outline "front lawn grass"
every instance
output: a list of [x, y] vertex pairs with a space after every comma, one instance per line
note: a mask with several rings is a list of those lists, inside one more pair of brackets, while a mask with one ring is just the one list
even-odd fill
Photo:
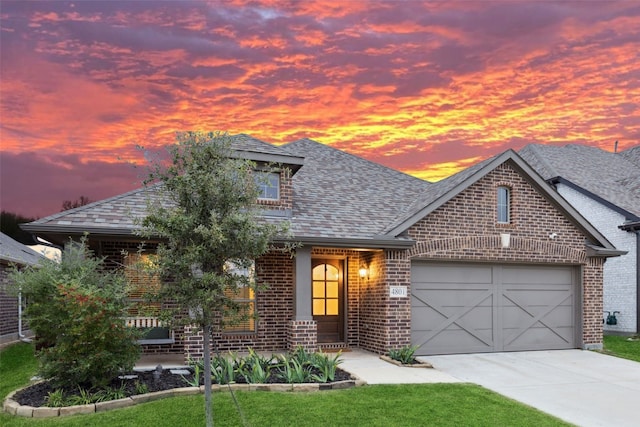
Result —
[[640, 340], [629, 341], [628, 337], [612, 335], [605, 335], [603, 339], [604, 348], [603, 352], [607, 354], [640, 362]]
[[[378, 385], [358, 387], [350, 389], [315, 392], [235, 392], [238, 404], [248, 426], [421, 426], [425, 425], [444, 426], [568, 426], [562, 421], [478, 386], [469, 384], [414, 384], [410, 385]], [[177, 426], [195, 426], [204, 425], [204, 399], [202, 395], [170, 398], [103, 413], [48, 419], [30, 419], [0, 414], [0, 425], [5, 427], [24, 426]], [[26, 385], [35, 368], [33, 353], [30, 346], [16, 350], [11, 347], [0, 353], [2, 363], [0, 370], [2, 398], [11, 390]], [[230, 392], [218, 392], [213, 394], [214, 408], [214, 421], [216, 426], [245, 426]], [[8, 380], [4, 373], [9, 366], [16, 379]]]
[[37, 365], [37, 361], [34, 356], [34, 348], [32, 344], [22, 343], [11, 345], [0, 351], [0, 400], [4, 400], [5, 396], [11, 392], [27, 384], [32, 376], [36, 375]]

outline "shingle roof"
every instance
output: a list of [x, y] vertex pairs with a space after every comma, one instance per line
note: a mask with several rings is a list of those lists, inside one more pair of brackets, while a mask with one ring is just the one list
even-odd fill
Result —
[[13, 263], [16, 263], [24, 265], [34, 265], [40, 262], [45, 257], [28, 247], [16, 241], [3, 233], [0, 233], [0, 260]]
[[307, 236], [345, 238], [369, 238], [380, 235], [392, 219], [407, 208], [417, 196], [432, 184], [428, 182], [308, 139], [302, 139], [282, 146], [288, 152], [305, 157], [305, 164], [293, 178], [294, 191], [293, 202], [292, 230], [296, 235]]
[[60, 230], [83, 230], [89, 232], [101, 231], [116, 234], [129, 234], [135, 227], [134, 218], [141, 218], [145, 216], [149, 200], [154, 200], [157, 196], [152, 190], [141, 188], [129, 192], [45, 217], [29, 223], [25, 229], [36, 231], [50, 226]]
[[[264, 150], [271, 154], [290, 159], [304, 159], [304, 166], [293, 176], [294, 202], [290, 230], [298, 237], [354, 239], [370, 239], [380, 234], [386, 225], [422, 191], [429, 186], [428, 182], [307, 139], [300, 140], [280, 147], [276, 147], [245, 135], [239, 135], [246, 150]], [[150, 189], [138, 189], [124, 194], [42, 218], [27, 225], [26, 229], [34, 232], [51, 230], [64, 231], [83, 230], [92, 233], [107, 233], [117, 235], [129, 235], [136, 227], [134, 219], [146, 215], [148, 197], [158, 198]], [[285, 218], [269, 218], [274, 222]]]
[[[393, 239], [401, 245], [412, 241], [402, 238], [402, 232], [410, 223], [426, 215], [457, 192], [470, 185], [500, 163], [510, 160], [518, 164], [525, 174], [535, 175], [543, 192], [548, 186], [516, 153], [511, 150], [477, 164], [435, 184], [425, 181], [308, 139], [303, 139], [278, 147], [241, 134], [241, 141], [250, 150], [266, 150], [268, 155], [290, 160], [294, 167], [301, 167], [293, 177], [293, 207], [290, 218], [291, 230], [297, 240], [310, 241], [354, 242], [373, 245], [380, 242], [390, 245]], [[136, 226], [134, 219], [145, 216], [149, 198], [158, 200], [159, 194], [151, 189], [139, 189], [121, 195], [46, 217], [29, 224], [24, 228], [32, 232], [69, 234], [87, 232], [114, 235], [130, 235]], [[559, 205], [568, 215], [579, 216], [566, 202], [560, 201]], [[286, 218], [272, 216], [265, 211], [267, 221], [280, 221]], [[598, 230], [590, 230], [599, 240]]]
[[629, 149], [628, 149], [619, 153], [619, 155], [623, 157], [627, 160], [633, 163], [639, 167], [640, 169], [640, 145], [636, 146]]
[[451, 176], [432, 184], [414, 198], [413, 202], [408, 205], [404, 210], [398, 213], [384, 230], [385, 234], [391, 232], [409, 219], [425, 207], [448, 193], [462, 183], [466, 181], [498, 156], [494, 156], [459, 172]]
[[634, 163], [640, 156], [639, 146], [618, 154], [605, 151], [595, 147], [579, 145], [553, 146], [549, 145], [530, 144], [523, 148], [519, 153], [544, 179], [561, 178], [616, 206], [637, 217], [640, 216], [640, 167], [638, 163]]

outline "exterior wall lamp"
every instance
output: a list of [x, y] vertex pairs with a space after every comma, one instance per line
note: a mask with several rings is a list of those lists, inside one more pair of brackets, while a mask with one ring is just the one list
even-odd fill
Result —
[[362, 263], [359, 269], [359, 276], [364, 279], [368, 277], [369, 272], [367, 267], [366, 264]]

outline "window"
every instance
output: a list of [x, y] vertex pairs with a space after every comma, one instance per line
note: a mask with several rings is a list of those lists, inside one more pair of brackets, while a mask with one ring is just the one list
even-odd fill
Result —
[[279, 185], [280, 177], [279, 173], [272, 172], [256, 171], [254, 177], [256, 184], [258, 188], [258, 199], [267, 200], [279, 200]]
[[503, 186], [497, 187], [497, 223], [510, 223], [510, 204], [511, 192], [509, 187]]
[[126, 321], [129, 326], [139, 328], [145, 331], [141, 343], [158, 343], [173, 342], [172, 334], [170, 330], [162, 325], [158, 318], [162, 305], [158, 302], [150, 302], [147, 297], [153, 292], [158, 290], [160, 286], [160, 281], [158, 277], [147, 270], [147, 268], [153, 261], [153, 255], [134, 253], [126, 256], [124, 261], [125, 267], [125, 276], [129, 283], [128, 297], [130, 304], [127, 315]]
[[131, 304], [128, 310], [129, 317], [154, 317], [158, 315], [160, 311], [160, 303], [154, 302], [152, 303], [148, 302], [146, 297], [149, 293], [159, 289], [160, 283], [159, 278], [145, 269], [152, 261], [151, 255], [134, 253], [126, 255], [125, 262], [125, 276], [128, 280], [130, 286], [128, 294], [128, 298]]
[[238, 306], [237, 312], [233, 313], [227, 313], [225, 320], [224, 332], [238, 332], [247, 333], [256, 331], [256, 304], [255, 291], [252, 285], [255, 279], [255, 262], [246, 268], [242, 268], [231, 262], [227, 262], [226, 267], [227, 272], [238, 276], [242, 276], [245, 280], [243, 284], [234, 290], [229, 289], [225, 292], [226, 296], [234, 301]]

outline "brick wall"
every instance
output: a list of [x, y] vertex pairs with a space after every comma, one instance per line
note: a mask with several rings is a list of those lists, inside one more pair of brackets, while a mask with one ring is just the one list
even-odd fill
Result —
[[[410, 258], [441, 260], [458, 260], [583, 265], [583, 345], [596, 346], [601, 343], [601, 333], [602, 281], [602, 259], [587, 259], [585, 249], [585, 236], [526, 180], [506, 162], [408, 229], [408, 235], [419, 242], [407, 253]], [[511, 224], [498, 224], [496, 214], [496, 188], [503, 185], [511, 187]], [[510, 246], [504, 249], [500, 242], [500, 233], [510, 233]], [[553, 232], [558, 236], [552, 239], [548, 236]]]
[[8, 283], [8, 266], [4, 263], [0, 262], [0, 339], [7, 341], [17, 339], [18, 329], [18, 298], [9, 294], [7, 289]]
[[[257, 351], [280, 351], [289, 348], [289, 334], [291, 330], [291, 321], [293, 317], [293, 260], [289, 255], [273, 251], [256, 261], [256, 270], [259, 286], [264, 288], [259, 290], [256, 294], [256, 305], [259, 316], [257, 320], [255, 333], [214, 333], [212, 339], [212, 352], [243, 351], [250, 347]], [[202, 357], [202, 336], [200, 332], [186, 334], [186, 352], [192, 357], [197, 358]]]

